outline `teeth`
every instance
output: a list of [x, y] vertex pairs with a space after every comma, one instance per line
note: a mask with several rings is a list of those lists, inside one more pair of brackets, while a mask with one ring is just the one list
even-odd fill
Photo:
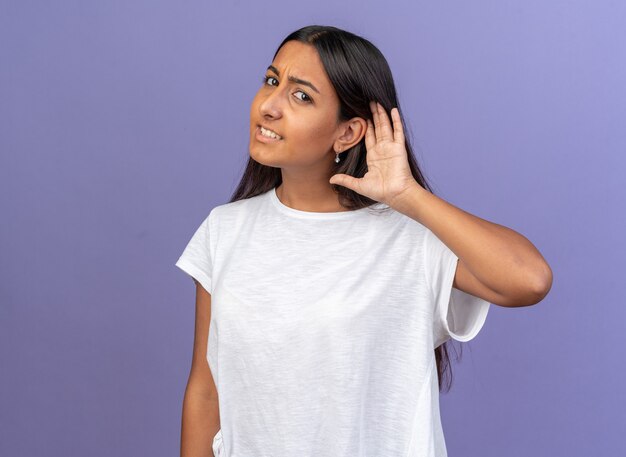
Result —
[[260, 127], [261, 134], [264, 136], [277, 139], [283, 139], [279, 135], [272, 131], [264, 128], [262, 127]]

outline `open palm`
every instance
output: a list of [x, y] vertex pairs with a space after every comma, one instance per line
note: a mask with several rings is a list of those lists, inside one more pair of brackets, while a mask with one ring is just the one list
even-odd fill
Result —
[[392, 108], [391, 113], [393, 127], [384, 108], [374, 101], [369, 103], [373, 113], [374, 124], [368, 118], [365, 137], [367, 172], [361, 179], [345, 174], [336, 174], [331, 177], [330, 183], [344, 186], [376, 201], [388, 204], [396, 197], [416, 183], [409, 166], [405, 144], [405, 139], [400, 116], [397, 108]]

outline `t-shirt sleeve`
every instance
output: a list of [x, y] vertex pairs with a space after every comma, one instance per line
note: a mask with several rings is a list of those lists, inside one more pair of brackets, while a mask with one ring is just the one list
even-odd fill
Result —
[[212, 293], [212, 278], [213, 266], [211, 242], [212, 236], [212, 216], [213, 212], [211, 211], [194, 233], [175, 265], [200, 283], [208, 293]]
[[435, 348], [452, 338], [463, 343], [473, 339], [484, 325], [490, 304], [488, 301], [452, 287], [457, 266], [458, 258], [431, 230], [426, 229], [423, 248], [426, 282], [430, 290], [433, 306], [433, 339]]

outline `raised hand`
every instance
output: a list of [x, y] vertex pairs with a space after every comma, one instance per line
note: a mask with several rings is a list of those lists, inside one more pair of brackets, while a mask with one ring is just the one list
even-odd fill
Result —
[[370, 105], [373, 115], [374, 123], [368, 119], [365, 137], [367, 172], [361, 179], [345, 174], [335, 174], [330, 179], [329, 183], [341, 185], [369, 198], [392, 206], [391, 202], [405, 191], [418, 184], [411, 173], [408, 161], [402, 124], [398, 109], [394, 107], [391, 111], [392, 126], [384, 108], [376, 102], [371, 101]]

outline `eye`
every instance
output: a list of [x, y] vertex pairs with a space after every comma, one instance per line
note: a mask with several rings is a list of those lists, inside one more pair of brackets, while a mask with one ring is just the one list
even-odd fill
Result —
[[305, 99], [303, 99], [299, 98], [299, 100], [306, 102], [312, 102], [312, 101], [308, 95], [304, 92], [300, 90], [296, 91], [304, 95]]
[[[308, 103], [312, 103], [312, 99], [310, 98], [306, 92], [299, 90], [295, 92], [300, 93], [304, 95], [304, 98], [297, 97], [299, 101], [302, 101]], [[262, 82], [263, 84], [267, 84], [269, 80], [273, 79], [276, 80], [276, 78], [270, 75], [268, 75], [262, 77]], [[268, 85], [273, 86], [273, 83]]]
[[[271, 76], [263, 76], [262, 78], [262, 82], [265, 84], [267, 84], [267, 81], [270, 79], [277, 79]], [[270, 85], [272, 85], [271, 83]]]

